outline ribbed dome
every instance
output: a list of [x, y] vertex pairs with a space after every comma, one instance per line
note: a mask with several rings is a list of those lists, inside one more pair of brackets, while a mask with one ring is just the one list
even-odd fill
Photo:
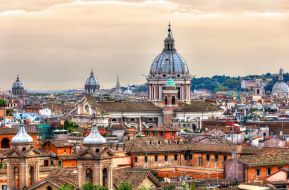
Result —
[[83, 139], [83, 144], [102, 144], [106, 143], [106, 139], [100, 134], [96, 125], [93, 125], [92, 129], [91, 130], [90, 134]]
[[17, 133], [12, 139], [12, 143], [29, 143], [33, 142], [33, 138], [27, 133], [23, 124], [21, 124], [19, 129]]
[[93, 71], [91, 71], [90, 75], [87, 79], [85, 83], [85, 85], [94, 86], [100, 85], [99, 84], [94, 75]]
[[289, 88], [287, 83], [283, 81], [279, 81], [275, 83], [273, 87], [272, 91], [273, 95], [275, 93], [289, 93]]
[[159, 74], [161, 75], [166, 74], [170, 75], [185, 74], [189, 74], [189, 73], [187, 65], [181, 55], [176, 52], [164, 51], [156, 57], [151, 66], [150, 74], [154, 75]]
[[151, 66], [150, 73], [152, 75], [176, 75], [189, 74], [188, 66], [180, 54], [178, 54], [175, 48], [175, 45], [173, 36], [171, 30], [170, 26], [169, 24], [168, 35], [164, 41], [164, 47], [163, 52], [156, 57], [153, 62]]
[[13, 83], [12, 88], [13, 89], [23, 89], [24, 88], [22, 83], [21, 82], [19, 78], [19, 76], [17, 76], [16, 81]]

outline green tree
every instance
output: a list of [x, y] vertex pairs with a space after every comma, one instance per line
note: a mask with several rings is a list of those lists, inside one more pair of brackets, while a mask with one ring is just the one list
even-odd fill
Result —
[[2, 99], [0, 99], [0, 107], [5, 107], [6, 105], [6, 100]]
[[82, 185], [82, 189], [85, 190], [93, 190], [93, 184], [89, 183], [85, 183]]
[[121, 182], [117, 189], [118, 190], [132, 190], [132, 185], [129, 183], [125, 182]]
[[6, 112], [6, 116], [13, 116], [13, 110], [9, 109], [7, 109]]
[[66, 184], [68, 183], [64, 184], [58, 189], [61, 190], [75, 190], [74, 186], [70, 184]]
[[82, 185], [82, 189], [85, 190], [108, 190], [108, 188], [101, 185], [94, 185], [90, 183], [85, 183]]

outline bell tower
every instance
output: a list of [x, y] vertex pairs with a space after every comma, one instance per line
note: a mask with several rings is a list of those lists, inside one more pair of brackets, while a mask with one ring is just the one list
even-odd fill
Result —
[[7, 163], [8, 187], [10, 189], [20, 189], [27, 188], [31, 186], [39, 180], [39, 173], [41, 158], [43, 158], [46, 156], [41, 155], [41, 153], [34, 148], [33, 138], [27, 133], [23, 124], [21, 124], [17, 134], [13, 137], [11, 142], [12, 146], [10, 151], [7, 155], [6, 161]]
[[95, 185], [99, 184], [111, 189], [113, 188], [112, 181], [112, 158], [113, 154], [111, 150], [108, 148], [108, 144], [103, 136], [99, 132], [96, 124], [94, 124], [89, 135], [83, 139], [83, 150], [79, 152], [77, 156], [77, 160], [79, 180], [80, 189], [82, 184], [86, 183], [90, 183]]
[[164, 126], [169, 127], [171, 126], [171, 123], [174, 116], [174, 111], [178, 106], [179, 101], [178, 98], [178, 90], [176, 89], [176, 85], [173, 79], [171, 78], [170, 78], [166, 81], [166, 85], [163, 91], [163, 95], [164, 99], [162, 105], [163, 105], [164, 125]]

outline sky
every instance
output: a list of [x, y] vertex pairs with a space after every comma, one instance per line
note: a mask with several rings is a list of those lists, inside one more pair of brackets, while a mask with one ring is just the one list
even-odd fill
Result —
[[167, 34], [168, 21], [171, 23], [177, 50], [187, 62], [191, 74], [197, 77], [219, 75], [243, 76], [249, 74], [276, 73], [280, 67], [284, 68], [285, 72], [289, 72], [289, 0], [283, 0], [12, 0], [0, 0], [0, 89], [10, 89], [18, 74], [25, 88], [37, 90], [52, 89], [82, 89], [85, 81], [92, 68], [102, 88], [109, 88], [115, 86], [117, 75], [119, 75], [121, 85], [126, 86], [130, 84], [142, 84], [146, 82], [145, 77], [149, 72], [152, 61], [163, 50], [163, 41]]

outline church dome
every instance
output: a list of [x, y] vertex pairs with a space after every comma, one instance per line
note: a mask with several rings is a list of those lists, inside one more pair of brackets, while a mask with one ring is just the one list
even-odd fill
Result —
[[278, 80], [274, 85], [272, 89], [272, 92], [273, 96], [277, 97], [278, 98], [288, 98], [289, 94], [289, 87], [287, 83], [283, 80], [283, 69], [280, 69], [278, 76]]
[[99, 84], [94, 75], [93, 71], [91, 71], [90, 75], [87, 79], [85, 83], [85, 85], [95, 86], [99, 85]]
[[22, 83], [21, 82], [19, 78], [19, 76], [17, 76], [16, 81], [13, 83], [12, 88], [13, 89], [23, 89], [24, 88]]
[[158, 55], [154, 60], [151, 66], [150, 73], [150, 75], [160, 75], [164, 77], [169, 76], [178, 76], [178, 77], [182, 75], [189, 74], [188, 66], [187, 65], [185, 61], [180, 54], [178, 54], [175, 48], [174, 38], [173, 37], [171, 29], [169, 24], [168, 35], [164, 41], [164, 48], [161, 54]]
[[125, 95], [133, 95], [133, 92], [131, 91], [129, 85], [126, 90], [124, 92]]
[[93, 125], [91, 130], [90, 134], [83, 139], [83, 144], [102, 144], [106, 143], [106, 139], [100, 134], [96, 125]]
[[12, 143], [31, 143], [33, 142], [33, 138], [27, 133], [23, 124], [21, 124], [19, 129], [17, 133], [12, 139]]
[[276, 93], [289, 93], [289, 88], [287, 83], [283, 81], [279, 81], [275, 83], [272, 90], [273, 94]]

